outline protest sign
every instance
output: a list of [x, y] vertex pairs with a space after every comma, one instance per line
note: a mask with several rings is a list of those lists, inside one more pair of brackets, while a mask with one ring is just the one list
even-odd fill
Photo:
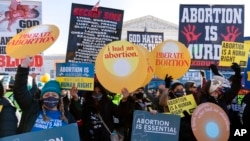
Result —
[[53, 128], [35, 132], [31, 132], [15, 135], [7, 137], [1, 138], [0, 141], [72, 141], [80, 141], [78, 129], [77, 124], [70, 124], [65, 126]]
[[42, 52], [51, 46], [57, 39], [59, 35], [59, 31], [58, 27], [54, 25], [44, 24], [42, 25], [40, 25], [34, 26], [25, 30], [24, 30], [13, 37], [7, 44], [6, 49], [6, 53], [10, 56], [14, 58], [21, 59], [27, 57], [32, 57]]
[[[22, 1], [22, 2], [18, 4], [14, 4], [14, 7], [21, 9], [22, 10], [16, 11], [12, 11], [12, 13], [26, 12], [28, 17], [26, 17], [21, 14], [12, 15], [12, 19], [8, 16], [10, 16], [10, 6], [11, 8], [13, 2], [9, 0], [3, 0], [1, 1], [0, 2], [0, 8], [2, 12], [4, 12], [0, 18], [0, 73], [6, 73], [11, 75], [15, 74], [18, 66], [21, 62], [21, 59], [18, 59], [10, 57], [6, 52], [6, 46], [7, 44], [11, 39], [13, 37], [17, 34], [28, 28], [39, 25], [42, 23], [42, 13], [41, 15], [42, 7], [42, 3], [38, 1]], [[40, 51], [39, 54], [35, 55], [34, 57], [34, 61], [30, 66], [30, 72], [39, 74], [39, 73], [43, 72], [43, 66], [44, 62], [43, 60], [43, 56]]]
[[250, 48], [250, 44], [247, 44], [235, 42], [230, 42], [222, 41], [222, 44], [220, 57], [219, 66], [225, 66], [229, 67], [231, 66], [233, 62], [238, 64], [242, 67], [246, 68], [248, 59], [248, 53]]
[[191, 124], [192, 130], [197, 140], [211, 140], [224, 141], [228, 140], [230, 131], [230, 123], [227, 115], [223, 109], [217, 105], [213, 103], [209, 102], [205, 102], [207, 103], [203, 103], [198, 106], [197, 106], [192, 115], [191, 120]]
[[158, 77], [159, 78], [164, 80], [166, 75], [167, 74], [173, 77], [173, 79], [177, 79], [184, 75], [189, 69], [191, 62], [190, 58], [190, 54], [188, 50], [185, 45], [177, 41], [173, 40], [167, 40], [157, 45], [152, 52], [153, 55], [156, 60], [155, 65], [156, 63], [155, 72], [155, 73]]
[[91, 5], [84, 5], [72, 3], [71, 12], [70, 25], [68, 43], [66, 57], [66, 62], [85, 62], [94, 63], [97, 55], [101, 48], [112, 41], [116, 41], [121, 39], [121, 35], [123, 19], [123, 15], [124, 11], [120, 10], [102, 7], [98, 7], [97, 11], [92, 10], [93, 6]]
[[180, 121], [180, 117], [176, 115], [157, 113], [159, 114], [154, 115], [146, 111], [141, 111], [137, 110], [134, 112], [132, 130], [131, 141], [136, 141], [140, 140], [147, 141], [155, 141], [157, 138], [157, 141], [166, 141], [164, 140], [178, 141], [179, 135]]
[[180, 4], [179, 21], [179, 34], [178, 40], [184, 44], [188, 49], [190, 53], [191, 59], [191, 69], [206, 69], [212, 64], [218, 64], [220, 59], [220, 54], [221, 54], [220, 50], [222, 41], [235, 42], [244, 42], [244, 5], [190, 5]]
[[192, 94], [188, 94], [188, 95], [180, 97], [173, 99], [171, 99], [167, 101], [169, 110], [171, 114], [180, 115], [178, 116], [184, 117], [184, 116], [183, 112], [185, 111], [191, 115], [196, 107], [197, 105], [194, 98]]
[[146, 32], [131, 31], [127, 31], [127, 39], [128, 41], [137, 45], [145, 47], [147, 50], [151, 52], [155, 47], [158, 44], [162, 42], [163, 42], [164, 38], [164, 34], [159, 32], [150, 32], [144, 31]]
[[71, 89], [73, 85], [77, 87], [80, 90], [90, 90], [90, 91], [94, 89], [94, 65], [91, 63], [57, 63], [56, 66], [56, 80], [59, 81], [61, 88], [67, 89]]
[[95, 65], [96, 75], [100, 83], [107, 89], [112, 92], [116, 93], [120, 93], [122, 88], [126, 87], [129, 91], [130, 92], [134, 91], [135, 90], [143, 85], [146, 79], [148, 70], [148, 64], [146, 59], [146, 55], [140, 47], [129, 42], [124, 40], [125, 41], [114, 41], [108, 44], [100, 50], [100, 51], [97, 56]]

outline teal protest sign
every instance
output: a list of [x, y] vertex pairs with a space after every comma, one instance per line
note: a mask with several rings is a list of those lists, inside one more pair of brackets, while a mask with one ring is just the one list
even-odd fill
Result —
[[180, 120], [180, 116], [176, 115], [166, 114], [161, 114], [159, 113], [155, 115], [145, 111], [140, 111], [136, 110], [134, 113], [133, 122], [132, 128], [131, 141], [156, 141], [154, 140], [160, 141], [164, 141], [169, 140], [174, 141], [178, 141], [179, 134]]
[[40, 131], [36, 132], [32, 132], [16, 135], [3, 138], [0, 138], [0, 141], [80, 141], [78, 129], [77, 124], [70, 124], [70, 125], [54, 128]]

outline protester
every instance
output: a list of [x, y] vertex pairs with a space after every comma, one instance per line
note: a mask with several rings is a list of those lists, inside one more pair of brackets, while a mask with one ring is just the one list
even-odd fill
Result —
[[[98, 82], [94, 82], [94, 91], [89, 91], [85, 96], [85, 101], [83, 104], [82, 116], [83, 124], [83, 130], [80, 134], [84, 141], [110, 141], [110, 134], [107, 129], [106, 129], [104, 124], [106, 124], [109, 129], [112, 132], [114, 130], [115, 124], [113, 118], [117, 116], [118, 112], [117, 105], [116, 105], [107, 97], [107, 93], [103, 86]], [[102, 120], [106, 123], [103, 123], [101, 119], [104, 119]]]
[[234, 134], [235, 130], [239, 125], [236, 124], [240, 124], [239, 120], [239, 116], [237, 121], [235, 118], [232, 112], [230, 112], [230, 108], [229, 108], [232, 102], [232, 101], [237, 95], [242, 86], [241, 83], [241, 77], [242, 79], [240, 66], [236, 63], [232, 63], [231, 68], [235, 73], [232, 77], [232, 80], [231, 84], [227, 83], [227, 82], [224, 77], [220, 74], [216, 65], [212, 64], [210, 67], [214, 75], [213, 79], [207, 81], [205, 87], [204, 85], [204, 90], [201, 94], [201, 103], [207, 102], [211, 102], [216, 104], [222, 108], [225, 111], [229, 118], [230, 122], [230, 136], [229, 140], [234, 140]]
[[152, 106], [152, 102], [151, 102], [145, 98], [144, 89], [142, 86], [135, 91], [131, 93], [130, 94], [127, 88], [123, 88], [121, 91], [121, 93], [123, 96], [122, 100], [120, 102], [119, 107], [119, 119], [120, 127], [119, 131], [124, 137], [124, 141], [129, 141], [131, 140], [131, 136], [133, 119], [133, 114], [135, 110], [139, 110], [151, 112], [149, 113], [153, 114], [157, 114], [158, 112]]
[[164, 84], [160, 84], [158, 87], [157, 92], [156, 90], [156, 94], [150, 93], [146, 91], [146, 93], [145, 93], [147, 97], [150, 101], [151, 103], [152, 101], [153, 107], [155, 107], [156, 110], [160, 113], [164, 112], [164, 110], [162, 106], [160, 105], [159, 104], [160, 98], [164, 91], [165, 87], [165, 86]]
[[15, 135], [17, 133], [17, 129], [18, 123], [20, 119], [20, 115], [18, 111], [17, 113], [17, 110], [10, 100], [7, 99], [9, 98], [4, 97], [5, 91], [2, 82], [0, 82], [0, 138], [8, 136]]
[[187, 95], [192, 94], [194, 98], [196, 103], [199, 103], [199, 93], [198, 92], [196, 83], [193, 81], [188, 81], [184, 84], [185, 92]]
[[[173, 82], [173, 78], [167, 74], [165, 77], [165, 85], [166, 89], [165, 89], [163, 94], [160, 99], [160, 106], [161, 104], [164, 108], [164, 112], [170, 112], [168, 106], [168, 100], [169, 100], [181, 97], [186, 95], [185, 92], [184, 85], [180, 82], [179, 81], [172, 83]], [[187, 111], [183, 111], [184, 117], [181, 117], [179, 135], [179, 141], [196, 141], [195, 137], [192, 131], [191, 124], [191, 115], [188, 114]]]
[[[29, 71], [29, 66], [33, 60], [33, 58], [26, 57], [28, 58], [23, 59], [21, 63], [18, 67], [17, 72], [15, 77], [14, 90], [14, 96], [22, 111], [22, 117], [18, 129], [18, 133], [22, 133], [29, 132], [38, 131], [51, 128], [63, 126], [71, 123], [75, 123], [75, 120], [69, 111], [65, 110], [61, 98], [61, 91], [59, 82], [55, 80], [48, 81], [44, 86], [41, 91], [40, 97], [40, 101], [34, 99], [28, 90], [27, 86], [27, 82]], [[77, 88], [72, 88], [72, 96], [77, 96]]]

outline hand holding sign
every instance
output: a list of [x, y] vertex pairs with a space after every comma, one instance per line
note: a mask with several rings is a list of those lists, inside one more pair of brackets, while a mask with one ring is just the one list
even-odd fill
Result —
[[8, 43], [6, 47], [6, 53], [10, 56], [17, 59], [25, 58], [27, 56], [33, 56], [38, 54], [42, 52], [52, 45], [55, 42], [59, 35], [59, 28], [54, 25], [45, 25], [47, 24], [43, 25], [34, 26], [23, 31], [18, 34], [11, 39]]

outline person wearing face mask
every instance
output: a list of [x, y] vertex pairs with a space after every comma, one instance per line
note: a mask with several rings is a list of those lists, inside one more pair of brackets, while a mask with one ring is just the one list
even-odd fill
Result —
[[[18, 133], [32, 132], [37, 131], [63, 126], [68, 124], [76, 122], [74, 118], [69, 111], [64, 108], [61, 97], [61, 91], [59, 82], [55, 80], [51, 80], [46, 83], [42, 89], [40, 95], [40, 100], [35, 100], [31, 94], [27, 87], [27, 81], [29, 73], [29, 66], [33, 59], [31, 58], [26, 58], [22, 60], [21, 65], [18, 66], [17, 71], [15, 78], [14, 88], [13, 90], [14, 96], [21, 109], [23, 112], [21, 120], [18, 129]], [[73, 87], [71, 91], [73, 97], [75, 97], [73, 101], [77, 101], [79, 99], [75, 99], [77, 95], [77, 88]]]
[[[186, 95], [185, 91], [184, 86], [181, 82], [177, 81], [178, 82], [173, 82], [173, 78], [167, 74], [166, 73], [165, 80], [165, 84], [166, 90], [165, 88], [164, 92], [160, 98], [160, 105], [164, 107], [164, 112], [169, 112], [169, 110], [167, 102], [168, 100], [178, 98]], [[181, 117], [179, 135], [179, 141], [196, 141], [195, 137], [192, 131], [191, 124], [191, 116], [185, 111], [182, 113], [186, 116], [182, 117]]]
[[88, 91], [85, 96], [85, 101], [83, 104], [82, 118], [83, 122], [83, 128], [81, 133], [80, 134], [83, 138], [83, 140], [90, 141], [110, 141], [110, 135], [109, 133], [102, 122], [101, 117], [111, 132], [116, 129], [115, 128], [114, 117], [118, 117], [118, 109], [117, 105], [114, 104], [111, 99], [109, 99], [107, 95], [107, 91], [104, 88], [99, 82], [95, 82], [94, 85], [94, 90], [92, 91]]

